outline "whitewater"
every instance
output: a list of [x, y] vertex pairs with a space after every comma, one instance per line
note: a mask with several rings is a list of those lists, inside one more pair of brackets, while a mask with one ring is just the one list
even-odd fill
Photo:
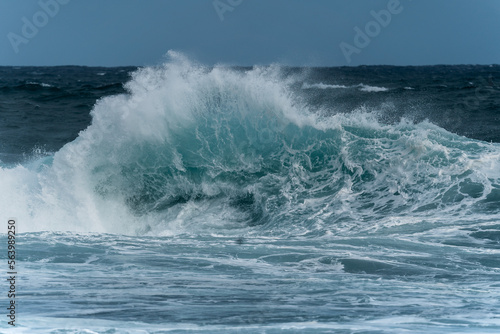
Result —
[[[71, 141], [54, 151], [39, 149], [18, 156], [14, 162], [0, 158], [0, 209], [3, 221], [15, 216], [19, 231], [19, 304], [17, 333], [173, 333], [196, 332], [231, 333], [358, 333], [445, 332], [496, 333], [500, 331], [500, 143], [461, 136], [428, 119], [415, 120], [407, 114], [390, 118], [387, 105], [363, 105], [347, 111], [341, 103], [346, 96], [388, 98], [389, 94], [417, 94], [405, 84], [400, 88], [382, 84], [314, 81], [309, 69], [294, 72], [280, 66], [256, 66], [252, 68], [206, 67], [171, 51], [169, 61], [159, 66], [134, 69], [122, 93], [103, 96], [91, 107], [91, 123]], [[30, 80], [23, 89], [56, 92], [56, 83]], [[311, 95], [338, 94], [328, 103], [311, 103]], [[5, 322], [1, 323], [2, 332], [14, 332]], [[95, 80], [104, 80], [106, 72], [99, 72]]]

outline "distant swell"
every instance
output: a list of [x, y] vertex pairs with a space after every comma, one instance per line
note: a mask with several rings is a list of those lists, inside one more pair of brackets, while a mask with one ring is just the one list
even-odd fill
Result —
[[363, 84], [358, 85], [359, 88], [360, 86], [360, 90], [366, 92], [383, 92], [388, 91], [388, 89], [384, 87], [371, 86]]
[[333, 85], [321, 83], [314, 84], [310, 84], [304, 83], [302, 87], [302, 89], [314, 89], [312, 88], [321, 89], [346, 89], [350, 87], [343, 85]]
[[[321, 110], [313, 112], [280, 78], [280, 68], [257, 67], [247, 71], [237, 71], [221, 67], [210, 69], [192, 63], [179, 54], [170, 53], [171, 61], [160, 67], [139, 69], [125, 86], [129, 93], [103, 98], [92, 109], [92, 124], [74, 140], [52, 156], [38, 158], [24, 165], [0, 170], [1, 210], [15, 206], [26, 231], [53, 230], [91, 231], [134, 234], [170, 234], [250, 230], [256, 233], [291, 234], [321, 234], [344, 230], [369, 230], [379, 222], [397, 217], [423, 219], [432, 213], [446, 221], [472, 215], [498, 215], [500, 192], [500, 146], [460, 137], [427, 122], [416, 124], [405, 120], [391, 125], [381, 124], [374, 113], [364, 110], [330, 116]], [[360, 90], [381, 91], [386, 88], [359, 85]]]
[[44, 91], [57, 92], [61, 91], [60, 89], [49, 84], [43, 83], [32, 82], [28, 82], [26, 83], [14, 86], [6, 86], [0, 87], [0, 91], [3, 92], [7, 92], [28, 91], [34, 92], [39, 91]]
[[383, 92], [388, 91], [388, 88], [383, 87], [371, 86], [363, 84], [362, 83], [358, 85], [353, 86], [349, 86], [333, 84], [327, 84], [321, 83], [311, 84], [305, 83], [302, 85], [302, 89], [352, 89], [354, 88], [364, 92]]

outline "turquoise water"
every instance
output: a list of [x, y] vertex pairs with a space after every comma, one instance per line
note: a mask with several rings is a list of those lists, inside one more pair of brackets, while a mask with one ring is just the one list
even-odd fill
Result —
[[[306, 71], [284, 74], [289, 70], [277, 67], [256, 67], [252, 69], [205, 68], [173, 53], [171, 61], [160, 67], [134, 70], [122, 94], [114, 83], [107, 86], [114, 93], [99, 99], [91, 109], [91, 124], [63, 146], [52, 151], [42, 147], [20, 154], [6, 149], [0, 173], [0, 213], [17, 219], [18, 231], [18, 333], [173, 333], [196, 332], [231, 333], [336, 333], [467, 332], [494, 333], [500, 330], [500, 147], [498, 143], [461, 136], [432, 121], [407, 117], [416, 105], [394, 117], [386, 103], [413, 90], [365, 83], [317, 82]], [[365, 96], [370, 103], [341, 112], [333, 105], [337, 98], [344, 107], [351, 95], [350, 103]], [[58, 89], [40, 86], [44, 94], [64, 94]], [[378, 107], [370, 105], [385, 97], [386, 102]], [[328, 103], [317, 102], [331, 94]], [[4, 322], [1, 330], [12, 331]]]

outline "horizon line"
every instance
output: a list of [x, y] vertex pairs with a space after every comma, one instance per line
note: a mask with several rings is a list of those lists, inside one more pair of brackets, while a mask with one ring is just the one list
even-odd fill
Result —
[[[347, 68], [370, 67], [426, 67], [449, 66], [500, 66], [500, 63], [480, 64], [465, 63], [457, 64], [449, 64], [443, 63], [437, 64], [415, 65], [403, 65], [381, 64], [370, 64], [348, 65], [319, 65], [315, 66], [305, 65], [289, 65], [276, 63], [245, 65], [237, 65], [225, 64], [219, 63], [221, 64], [207, 65], [201, 64], [202, 66], [209, 67], [246, 67], [251, 68], [257, 66], [269, 67], [278, 65], [279, 66], [291, 68]], [[98, 65], [77, 65], [73, 64], [59, 65], [0, 65], [0, 68], [10, 67], [11, 68], [45, 67], [75, 67], [98, 68], [117, 68], [134, 67], [138, 68], [145, 67], [157, 67], [162, 65], [162, 64], [150, 65], [118, 65], [114, 66]]]

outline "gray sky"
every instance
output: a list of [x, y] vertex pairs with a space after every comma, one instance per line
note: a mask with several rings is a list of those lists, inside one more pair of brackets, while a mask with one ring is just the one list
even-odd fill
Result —
[[391, 65], [460, 64], [500, 64], [500, 0], [228, 0], [0, 0], [0, 65], [80, 65], [99, 66], [150, 65], [162, 62], [168, 50], [180, 51], [205, 64], [216, 63], [246, 65], [280, 63], [291, 65], [330, 66], [386, 64]]

